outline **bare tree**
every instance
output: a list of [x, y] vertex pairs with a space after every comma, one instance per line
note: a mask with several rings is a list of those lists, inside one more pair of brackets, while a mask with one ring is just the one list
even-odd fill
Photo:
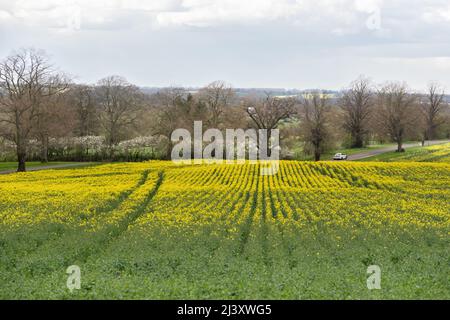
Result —
[[40, 161], [43, 163], [47, 163], [49, 154], [49, 140], [51, 137], [66, 136], [73, 130], [73, 115], [65, 102], [65, 95], [63, 93], [55, 95], [46, 98], [44, 103], [40, 107], [31, 131], [31, 135], [35, 137], [39, 143], [40, 151]]
[[98, 133], [97, 123], [96, 122], [97, 114], [95, 100], [95, 95], [94, 88], [90, 86], [86, 85], [75, 85], [70, 88], [68, 95], [68, 99], [70, 104], [75, 111], [76, 115], [76, 123], [75, 134], [79, 136], [85, 136], [94, 135]]
[[390, 83], [381, 88], [378, 93], [378, 107], [377, 114], [380, 126], [393, 141], [397, 143], [397, 151], [399, 152], [403, 151], [403, 142], [408, 131], [412, 129], [414, 123], [417, 118], [414, 111], [417, 100], [415, 95], [408, 92], [406, 84], [394, 83]]
[[440, 119], [440, 116], [445, 107], [449, 105], [444, 101], [445, 95], [445, 91], [439, 85], [435, 83], [430, 83], [428, 90], [428, 94], [425, 101], [420, 104], [424, 122], [423, 142], [426, 140], [436, 139], [436, 131], [438, 127], [442, 124], [442, 119]]
[[[291, 98], [281, 98], [273, 97], [269, 94], [266, 94], [266, 97], [262, 99], [254, 99], [256, 98], [247, 99], [244, 103], [245, 111], [250, 118], [254, 126], [258, 129], [267, 129], [267, 140], [269, 144], [271, 140], [271, 130], [276, 129], [282, 121], [291, 117], [295, 114], [295, 99]], [[267, 149], [270, 157], [271, 148], [267, 145]]]
[[302, 106], [301, 115], [303, 134], [305, 142], [311, 147], [315, 161], [320, 161], [322, 153], [324, 152], [329, 141], [326, 141], [330, 138], [329, 126], [331, 107], [328, 97], [322, 92], [314, 92], [309, 94], [306, 94], [301, 103]]
[[1, 94], [0, 105], [1, 121], [9, 125], [12, 131], [12, 137], [16, 145], [18, 164], [18, 171], [22, 172], [26, 170], [26, 163], [28, 142], [33, 131], [39, 132], [38, 137], [42, 139], [43, 146], [48, 138], [48, 131], [44, 129], [43, 117], [46, 112], [44, 106], [52, 96], [56, 95], [64, 91], [67, 87], [68, 80], [63, 74], [59, 73], [49, 64], [48, 60], [43, 52], [32, 49], [23, 49], [18, 52], [13, 54], [0, 63], [0, 90]]
[[340, 106], [343, 111], [344, 121], [344, 129], [350, 134], [352, 142], [351, 143], [351, 147], [355, 148], [359, 148], [363, 147], [366, 135], [368, 134], [368, 121], [374, 104], [373, 101], [373, 92], [372, 92], [370, 80], [362, 77], [352, 83], [350, 89], [346, 91], [340, 101]]
[[291, 98], [279, 98], [273, 97], [268, 93], [264, 99], [249, 99], [244, 102], [244, 106], [248, 116], [249, 116], [256, 128], [261, 129], [276, 129], [282, 120], [288, 119], [295, 114], [295, 100]]
[[183, 88], [175, 87], [171, 87], [160, 90], [153, 96], [154, 100], [154, 109], [156, 114], [155, 118], [156, 122], [153, 127], [153, 134], [162, 136], [167, 138], [168, 144], [167, 149], [166, 158], [170, 159], [172, 149], [173, 145], [171, 139], [172, 132], [179, 128], [183, 128], [188, 129], [192, 128], [194, 120], [202, 120], [205, 115], [205, 111], [199, 109], [203, 106], [193, 96]]
[[209, 119], [208, 124], [213, 128], [218, 128], [223, 120], [223, 115], [227, 107], [229, 107], [234, 97], [234, 93], [233, 89], [229, 85], [222, 81], [215, 81], [199, 91], [200, 100], [204, 103], [207, 109]]
[[162, 135], [170, 139], [172, 132], [176, 129], [180, 127], [183, 120], [180, 115], [181, 113], [180, 106], [187, 98], [188, 94], [185, 89], [176, 87], [172, 87], [170, 88], [162, 89], [154, 96], [155, 100], [157, 115], [157, 122], [155, 126], [154, 134]]
[[125, 78], [117, 76], [110, 76], [98, 81], [96, 88], [96, 95], [99, 111], [98, 113], [100, 122], [106, 133], [106, 140], [111, 159], [114, 155], [114, 148], [119, 142], [125, 130], [130, 128], [135, 124], [142, 106], [142, 94], [139, 88], [127, 82]]

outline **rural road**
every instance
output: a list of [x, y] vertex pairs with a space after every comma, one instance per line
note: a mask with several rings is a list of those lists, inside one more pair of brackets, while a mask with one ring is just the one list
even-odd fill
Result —
[[[384, 148], [372, 150], [365, 151], [360, 153], [353, 154], [348, 156], [348, 160], [352, 161], [356, 160], [360, 160], [366, 158], [389, 152], [395, 151], [397, 148], [397, 146], [390, 146]], [[450, 140], [437, 140], [435, 141], [429, 141], [425, 142], [425, 146], [429, 146], [438, 144], [449, 143], [450, 141]], [[416, 142], [414, 143], [407, 143], [402, 146], [406, 149], [409, 148], [421, 146], [421, 142]]]
[[[51, 165], [45, 166], [31, 167], [27, 168], [27, 172], [34, 171], [46, 170], [51, 169], [59, 169], [76, 167], [89, 165], [89, 163], [75, 163], [71, 164], [67, 164]], [[8, 170], [4, 171], [0, 171], [0, 175], [3, 174], [9, 174], [14, 173], [17, 171], [15, 170]]]

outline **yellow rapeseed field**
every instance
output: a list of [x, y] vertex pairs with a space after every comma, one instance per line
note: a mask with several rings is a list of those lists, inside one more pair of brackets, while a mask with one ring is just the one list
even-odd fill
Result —
[[[176, 165], [170, 162], [111, 164], [68, 170], [55, 170], [0, 176], [0, 247], [2, 251], [0, 270], [0, 297], [70, 298], [74, 297], [187, 298], [403, 298], [450, 297], [449, 277], [450, 201], [450, 163], [385, 163], [307, 162], [281, 161], [279, 173], [273, 176], [260, 176], [260, 164], [206, 165]], [[365, 282], [365, 267], [372, 264], [380, 265], [385, 271], [384, 290], [373, 292], [367, 290]], [[84, 284], [81, 290], [72, 295], [65, 287], [65, 267], [78, 264], [84, 272]]]

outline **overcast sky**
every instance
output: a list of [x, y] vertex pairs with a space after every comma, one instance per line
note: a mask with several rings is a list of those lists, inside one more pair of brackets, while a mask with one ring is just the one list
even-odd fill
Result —
[[396, 80], [407, 81], [412, 89], [422, 90], [429, 81], [438, 81], [450, 90], [450, 2], [445, 0], [264, 0], [65, 0], [0, 0], [0, 58], [21, 47], [33, 47], [43, 49], [50, 54], [55, 65], [75, 77], [78, 82], [92, 83], [105, 76], [113, 74], [125, 76], [129, 81], [142, 86], [166, 86], [171, 85], [200, 86], [215, 80], [224, 80], [236, 87], [256, 87], [341, 89], [361, 74], [369, 76], [377, 83]]

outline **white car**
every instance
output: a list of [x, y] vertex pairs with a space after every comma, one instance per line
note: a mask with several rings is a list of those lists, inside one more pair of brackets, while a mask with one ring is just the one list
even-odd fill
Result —
[[347, 155], [343, 153], [336, 153], [333, 158], [333, 160], [347, 160]]

